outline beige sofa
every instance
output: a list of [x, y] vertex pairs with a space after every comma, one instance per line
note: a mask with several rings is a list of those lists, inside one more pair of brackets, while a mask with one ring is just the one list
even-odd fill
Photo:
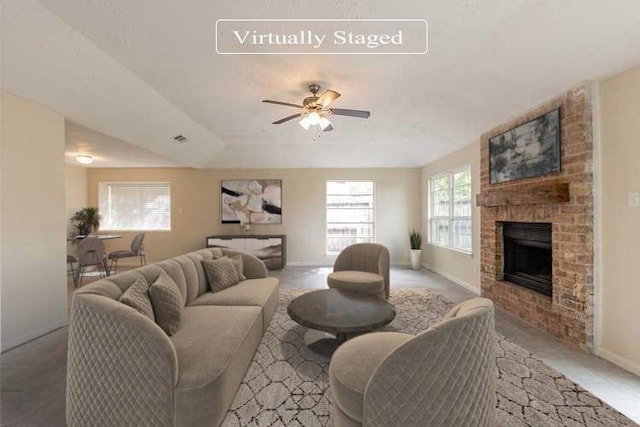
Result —
[[[75, 426], [217, 426], [224, 419], [278, 303], [279, 279], [267, 277], [267, 269], [260, 259], [248, 254], [226, 249], [213, 248], [198, 251], [115, 275], [87, 285], [75, 292], [70, 317], [67, 378], [67, 425]], [[152, 284], [163, 272], [168, 274], [176, 284], [186, 304], [181, 323], [176, 333], [169, 337], [153, 320], [117, 300], [138, 278], [143, 277]], [[201, 260], [242, 253], [243, 272], [247, 279], [234, 286], [215, 293], [210, 292]]]

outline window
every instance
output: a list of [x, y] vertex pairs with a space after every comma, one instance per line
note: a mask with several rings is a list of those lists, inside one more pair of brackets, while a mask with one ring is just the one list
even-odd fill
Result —
[[337, 253], [349, 245], [356, 243], [367, 243], [375, 241], [374, 226], [374, 181], [326, 181], [326, 211], [327, 233], [327, 253]]
[[106, 183], [100, 182], [99, 187], [99, 196], [100, 214], [102, 215], [101, 228], [108, 230], [131, 230], [135, 231], [142, 230], [171, 230], [170, 183], [136, 182], [114, 182]]
[[471, 174], [469, 166], [432, 177], [429, 181], [429, 222], [430, 226], [429, 237], [429, 244], [446, 247], [470, 253], [472, 248], [471, 191]]

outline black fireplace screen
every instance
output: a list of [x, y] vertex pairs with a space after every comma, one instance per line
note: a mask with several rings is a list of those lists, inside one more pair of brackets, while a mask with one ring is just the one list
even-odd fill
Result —
[[505, 280], [548, 296], [552, 296], [552, 274], [551, 223], [529, 223], [503, 222], [504, 263], [503, 274]]

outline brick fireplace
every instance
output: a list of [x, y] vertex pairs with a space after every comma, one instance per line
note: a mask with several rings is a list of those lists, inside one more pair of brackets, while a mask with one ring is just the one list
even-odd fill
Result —
[[[590, 351], [593, 345], [593, 320], [594, 306], [593, 273], [593, 176], [592, 113], [588, 87], [578, 86], [525, 114], [486, 133], [481, 138], [481, 193], [477, 199], [481, 209], [481, 293], [494, 301], [496, 305], [536, 326], [544, 329], [566, 343]], [[489, 138], [560, 107], [561, 139], [561, 173], [497, 184], [489, 184]], [[512, 282], [514, 274], [509, 271], [515, 259], [504, 259], [505, 224], [531, 223], [550, 228], [551, 271], [547, 273], [540, 266], [522, 275], [550, 276], [552, 291], [544, 292]], [[539, 256], [533, 249], [529, 256]], [[482, 203], [490, 198], [493, 203]]]

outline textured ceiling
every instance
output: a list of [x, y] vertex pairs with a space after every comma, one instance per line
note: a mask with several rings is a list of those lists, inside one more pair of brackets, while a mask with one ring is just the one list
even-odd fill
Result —
[[82, 154], [89, 154], [93, 157], [94, 161], [89, 167], [177, 167], [182, 165], [147, 150], [84, 126], [78, 124], [66, 119], [65, 126], [65, 135], [66, 139], [65, 158], [67, 163], [78, 166], [84, 166], [77, 162], [76, 156]]
[[[199, 167], [416, 167], [477, 140], [483, 131], [579, 82], [620, 71], [640, 61], [640, 1], [618, 0], [612, 3], [599, 0], [452, 0], [388, 2], [340, 1], [319, 8], [317, 2], [196, 0], [178, 2], [150, 0], [125, 1], [71, 0], [8, 0], [3, 7], [3, 83], [8, 90], [54, 108], [77, 122], [146, 149], [180, 165]], [[311, 18], [423, 18], [429, 20], [429, 54], [397, 56], [239, 56], [214, 53], [214, 21], [224, 18]], [[334, 107], [371, 110], [370, 120], [332, 116], [335, 131], [319, 134], [303, 130], [295, 121], [277, 126], [270, 122], [296, 112], [291, 108], [260, 103], [265, 98], [300, 103], [310, 82], [342, 93]], [[185, 134], [191, 142], [177, 146], [169, 140], [176, 134]]]

